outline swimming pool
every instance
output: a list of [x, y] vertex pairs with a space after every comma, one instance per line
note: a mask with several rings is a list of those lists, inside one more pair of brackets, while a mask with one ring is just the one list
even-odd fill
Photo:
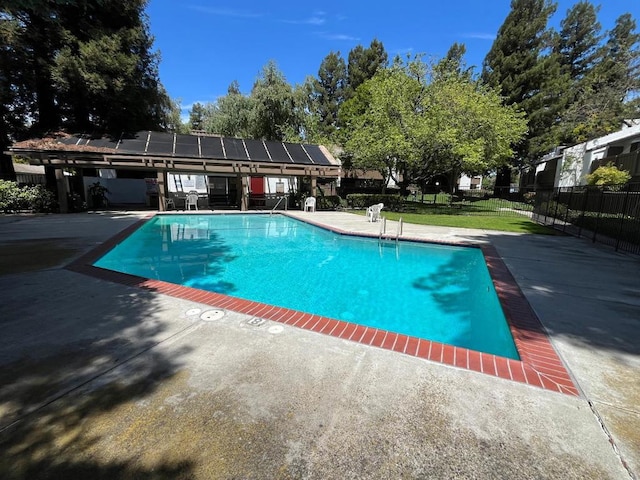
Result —
[[515, 359], [519, 358], [480, 249], [411, 242], [394, 242], [336, 234], [281, 215], [158, 215], [93, 264], [98, 267], [197, 288], [346, 321]]

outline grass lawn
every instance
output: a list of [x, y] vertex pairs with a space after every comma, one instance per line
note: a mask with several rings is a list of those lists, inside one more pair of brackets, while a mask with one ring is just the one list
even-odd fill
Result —
[[[558, 233], [553, 229], [536, 223], [525, 216], [516, 213], [506, 214], [490, 214], [495, 208], [491, 208], [463, 207], [458, 209], [449, 207], [424, 204], [417, 202], [406, 202], [405, 207], [408, 211], [400, 213], [382, 210], [382, 215], [390, 220], [396, 221], [402, 218], [403, 222], [416, 224], [492, 230], [522, 233], [547, 234], [553, 235]], [[465, 212], [464, 208], [472, 208], [475, 213], [483, 213], [474, 215]], [[365, 216], [366, 210], [356, 210], [352, 212]]]
[[383, 212], [383, 216], [390, 220], [397, 220], [402, 217], [403, 222], [416, 224], [492, 230], [522, 233], [548, 234], [555, 235], [557, 232], [551, 228], [538, 224], [523, 216], [475, 215], [462, 215], [407, 213]]

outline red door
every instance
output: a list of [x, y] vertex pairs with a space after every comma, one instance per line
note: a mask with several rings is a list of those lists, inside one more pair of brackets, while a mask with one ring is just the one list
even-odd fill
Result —
[[265, 206], [265, 190], [264, 177], [250, 177], [250, 205], [257, 206]]

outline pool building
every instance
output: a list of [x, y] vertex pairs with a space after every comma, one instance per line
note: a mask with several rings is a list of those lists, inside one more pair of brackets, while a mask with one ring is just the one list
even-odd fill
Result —
[[[9, 149], [10, 154], [27, 158], [32, 165], [43, 165], [56, 180], [61, 213], [69, 211], [68, 194], [82, 189], [85, 195], [89, 186], [98, 181], [118, 200], [111, 200], [111, 204], [146, 203], [163, 211], [170, 207], [183, 207], [186, 192], [196, 191], [202, 206], [225, 206], [245, 211], [252, 207], [273, 208], [280, 198], [301, 190], [303, 184], [309, 192], [315, 192], [319, 182], [340, 179], [341, 165], [324, 146], [307, 144], [222, 137], [204, 134], [190, 135], [145, 131], [133, 134], [123, 134], [118, 137], [93, 136], [84, 134], [18, 142]], [[71, 186], [64, 174], [64, 168], [76, 168], [82, 178]]]

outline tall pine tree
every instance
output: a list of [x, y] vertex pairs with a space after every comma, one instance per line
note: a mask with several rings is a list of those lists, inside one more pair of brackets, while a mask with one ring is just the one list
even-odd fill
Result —
[[332, 136], [337, 127], [338, 113], [340, 106], [344, 100], [347, 78], [347, 71], [345, 63], [339, 52], [332, 51], [323, 59], [318, 72], [318, 77], [315, 81], [313, 95], [316, 101], [316, 106], [321, 133], [328, 137]]
[[[563, 81], [561, 75], [559, 62], [556, 55], [545, 55], [550, 47], [552, 36], [547, 24], [550, 17], [555, 11], [556, 5], [547, 0], [512, 0], [510, 12], [499, 30], [498, 35], [484, 61], [482, 78], [485, 83], [501, 92], [506, 105], [516, 105], [525, 112], [529, 121], [529, 130], [526, 140], [517, 145], [513, 166], [520, 166], [542, 154], [546, 149], [555, 143], [549, 136], [550, 123], [556, 121]], [[496, 182], [496, 188], [509, 187], [511, 172], [507, 166], [499, 172]]]
[[570, 134], [569, 139], [575, 143], [610, 133], [619, 129], [624, 119], [630, 117], [637, 118], [638, 112], [640, 85], [640, 35], [636, 31], [636, 22], [629, 13], [621, 15], [617, 20], [614, 27], [608, 34], [607, 42], [598, 50], [600, 60], [579, 80], [577, 93], [573, 102], [563, 116], [563, 122]]
[[347, 83], [348, 85], [346, 94], [349, 98], [360, 85], [367, 80], [372, 78], [379, 69], [386, 67], [388, 60], [388, 56], [381, 41], [374, 38], [367, 49], [360, 45], [356, 46], [349, 52], [347, 70]]

